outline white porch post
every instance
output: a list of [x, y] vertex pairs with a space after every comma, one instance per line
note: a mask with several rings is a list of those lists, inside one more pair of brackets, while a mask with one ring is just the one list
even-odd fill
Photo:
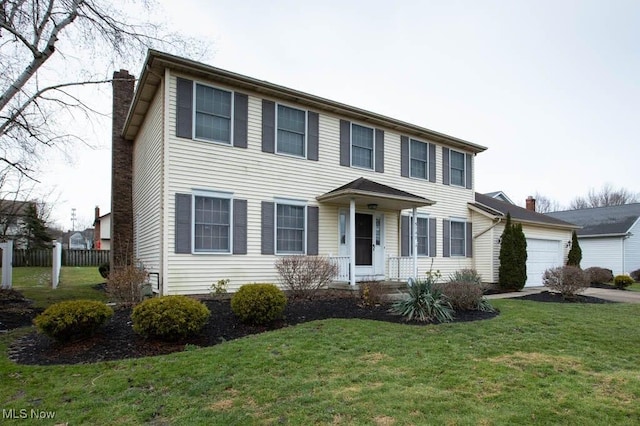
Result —
[[349, 266], [349, 281], [351, 286], [355, 286], [356, 282], [356, 273], [355, 275], [356, 264], [355, 260], [356, 256], [356, 249], [355, 245], [356, 241], [355, 234], [355, 199], [351, 198], [350, 200], [349, 221]]
[[413, 263], [413, 279], [417, 279], [418, 275], [417, 250], [418, 245], [417, 228], [417, 209], [415, 206], [412, 210], [412, 237], [411, 235], [413, 252], [412, 251]]

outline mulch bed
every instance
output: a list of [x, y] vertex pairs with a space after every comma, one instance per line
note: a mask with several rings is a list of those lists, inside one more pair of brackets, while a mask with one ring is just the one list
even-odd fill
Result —
[[[389, 313], [389, 304], [370, 307], [362, 306], [359, 299], [353, 295], [346, 296], [338, 293], [329, 293], [312, 301], [306, 300], [290, 300], [285, 310], [284, 319], [268, 326], [253, 326], [240, 323], [230, 309], [229, 300], [203, 300], [212, 313], [210, 321], [199, 336], [173, 343], [145, 340], [133, 332], [130, 319], [131, 308], [116, 308], [113, 318], [95, 336], [78, 342], [62, 344], [34, 331], [14, 341], [9, 350], [9, 358], [18, 363], [34, 365], [79, 364], [167, 354], [184, 350], [186, 345], [205, 347], [246, 336], [311, 321], [332, 318], [355, 318], [407, 324], [417, 326], [426, 324], [414, 322], [407, 323], [399, 316]], [[0, 330], [30, 325], [33, 318], [40, 312], [30, 308], [27, 301], [11, 301], [12, 305], [0, 298]], [[565, 300], [557, 293], [544, 292], [523, 296], [517, 299], [561, 303], [608, 303], [595, 297], [579, 296], [573, 300]], [[462, 311], [456, 313], [454, 322], [473, 321], [493, 318], [499, 314], [477, 311]], [[21, 314], [16, 316], [15, 309], [16, 304], [21, 305]]]

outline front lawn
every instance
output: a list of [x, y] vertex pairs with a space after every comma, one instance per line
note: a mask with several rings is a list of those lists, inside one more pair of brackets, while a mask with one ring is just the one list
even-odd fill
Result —
[[25, 332], [23, 328], [0, 337], [0, 350], [5, 354], [0, 360], [0, 401], [4, 409], [55, 412], [55, 423], [84, 424], [377, 424], [640, 424], [640, 325], [640, 304], [561, 304], [506, 300], [493, 300], [502, 311], [498, 318], [470, 323], [418, 326], [363, 320], [321, 320], [203, 348], [190, 347], [185, 352], [157, 357], [86, 365], [43, 367], [16, 365], [6, 358], [8, 342]]

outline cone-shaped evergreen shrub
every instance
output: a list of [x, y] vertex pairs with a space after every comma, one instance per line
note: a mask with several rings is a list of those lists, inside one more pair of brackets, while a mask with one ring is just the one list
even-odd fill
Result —
[[580, 263], [582, 259], [582, 251], [579, 244], [577, 236], [575, 229], [572, 233], [572, 239], [571, 248], [568, 254], [568, 258], [567, 265], [572, 266], [580, 267]]
[[511, 216], [508, 212], [505, 228], [502, 234], [501, 239], [499, 275], [499, 284], [501, 288], [509, 290], [519, 290], [523, 288], [527, 278], [526, 269], [527, 252], [525, 235], [524, 235], [521, 224], [513, 225], [511, 220]]

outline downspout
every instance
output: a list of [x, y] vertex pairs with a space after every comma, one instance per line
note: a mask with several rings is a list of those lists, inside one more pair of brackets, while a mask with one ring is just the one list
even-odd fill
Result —
[[502, 221], [502, 217], [498, 217], [494, 218], [494, 223], [487, 228], [472, 237], [475, 239], [481, 236], [487, 232], [492, 229], [496, 226]]

